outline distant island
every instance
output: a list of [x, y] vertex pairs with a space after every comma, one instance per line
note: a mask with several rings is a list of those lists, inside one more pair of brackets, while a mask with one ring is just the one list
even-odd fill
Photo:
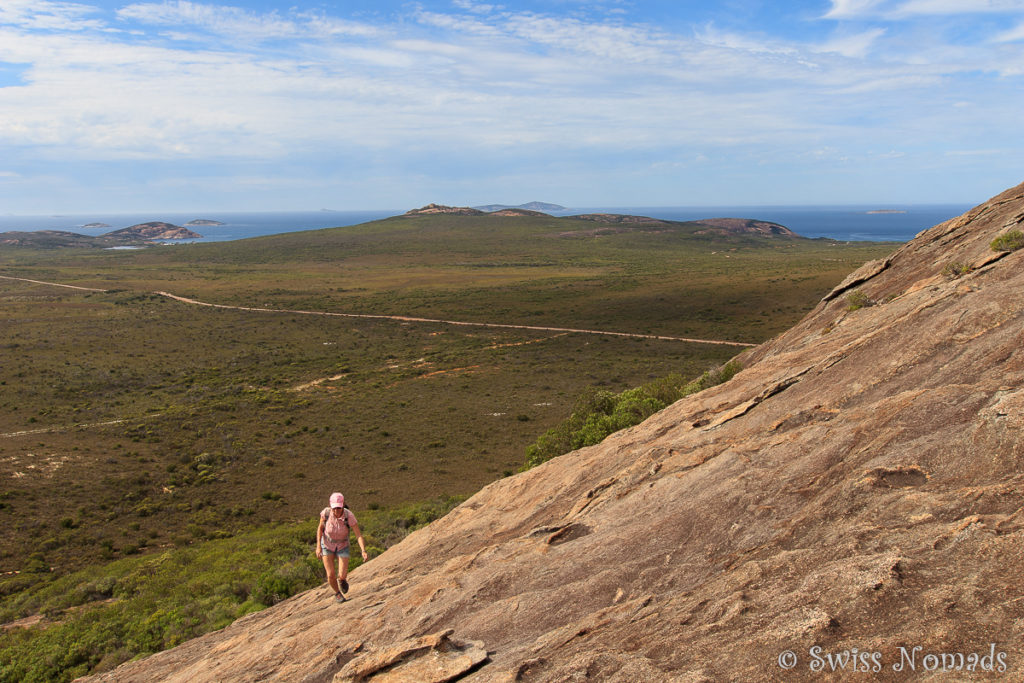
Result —
[[94, 223], [89, 223], [82, 226], [82, 228], [87, 229], [93, 229], [106, 228], [113, 227], [108, 224], [100, 222], [92, 222]]
[[101, 237], [112, 238], [122, 238], [148, 240], [162, 240], [195, 239], [202, 238], [202, 235], [181, 226], [159, 221], [154, 221], [135, 225], [105, 234]]
[[[103, 234], [95, 237], [74, 232], [49, 230], [33, 231], [18, 231], [0, 232], [0, 245], [45, 248], [79, 247], [84, 248], [119, 248], [144, 246], [155, 241], [193, 239], [200, 239], [204, 236], [184, 227], [164, 222], [155, 221], [135, 225]], [[82, 227], [111, 227], [103, 224], [91, 224]]]
[[566, 207], [555, 204], [535, 201], [519, 205], [511, 205], [495, 204], [471, 207], [484, 212], [492, 212], [510, 209], [521, 209], [533, 211], [557, 211], [566, 210]]
[[880, 209], [876, 210], [871, 210], [864, 212], [867, 214], [904, 214], [908, 212], [906, 210], [886, 209]]
[[518, 206], [511, 206], [494, 204], [480, 207], [462, 207], [442, 205], [434, 203], [429, 204], [420, 208], [407, 211], [405, 215], [453, 214], [458, 215], [485, 215], [510, 216], [547, 216], [542, 211], [564, 210], [565, 208], [558, 205], [535, 202], [531, 202]]
[[183, 224], [186, 226], [221, 226], [226, 224], [216, 220], [208, 219], [197, 219], [186, 222], [188, 223]]

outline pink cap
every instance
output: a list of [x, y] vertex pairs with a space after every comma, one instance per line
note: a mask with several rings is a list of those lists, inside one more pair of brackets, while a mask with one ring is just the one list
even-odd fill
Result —
[[330, 508], [340, 508], [344, 507], [344, 497], [342, 493], [334, 492], [330, 497]]

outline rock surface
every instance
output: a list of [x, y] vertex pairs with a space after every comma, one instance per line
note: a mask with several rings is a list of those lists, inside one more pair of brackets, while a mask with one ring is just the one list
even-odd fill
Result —
[[[330, 681], [337, 675], [374, 680], [417, 680], [414, 667], [470, 650], [486, 650], [487, 658], [454, 674], [465, 681], [541, 681], [912, 680], [932, 676], [942, 680], [1024, 679], [1024, 590], [1019, 573], [1024, 561], [1024, 251], [993, 253], [991, 238], [1024, 223], [1024, 184], [920, 235], [883, 262], [868, 264], [829, 295], [797, 327], [743, 355], [744, 370], [728, 382], [677, 402], [635, 428], [490, 485], [449, 514], [350, 574], [351, 600], [336, 606], [328, 589], [309, 591], [219, 631], [97, 677], [104, 681]], [[950, 261], [973, 265], [960, 277], [942, 274]], [[827, 673], [845, 660], [846, 674]], [[850, 298], [869, 303], [851, 311]]]

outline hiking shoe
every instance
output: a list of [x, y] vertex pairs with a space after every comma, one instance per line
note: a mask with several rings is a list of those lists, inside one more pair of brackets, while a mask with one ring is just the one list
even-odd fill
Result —
[[335, 601], [340, 603], [345, 601], [345, 599], [341, 593], [337, 593], [333, 596]]
[[340, 581], [340, 585], [342, 593], [347, 593], [349, 589], [349, 585], [347, 581], [343, 579]]

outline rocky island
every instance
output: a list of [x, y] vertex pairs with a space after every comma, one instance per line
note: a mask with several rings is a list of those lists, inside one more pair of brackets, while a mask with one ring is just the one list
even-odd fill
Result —
[[538, 212], [559, 211], [564, 211], [566, 207], [556, 204], [536, 201], [532, 201], [527, 203], [518, 205], [513, 205], [495, 204], [473, 207], [474, 208], [489, 213], [510, 209], [519, 209]]
[[[169, 240], [202, 239], [203, 235], [183, 227], [164, 222], [155, 221], [135, 225], [96, 236], [64, 231], [47, 230], [33, 231], [12, 231], [0, 233], [0, 245], [48, 249], [72, 247], [87, 248], [123, 248], [127, 246], [144, 246], [155, 241]], [[84, 227], [111, 227], [101, 224], [91, 224]]]
[[134, 225], [126, 228], [104, 234], [103, 237], [110, 238], [121, 238], [145, 240], [164, 240], [199, 239], [204, 236], [184, 227], [158, 221], [153, 221]]

